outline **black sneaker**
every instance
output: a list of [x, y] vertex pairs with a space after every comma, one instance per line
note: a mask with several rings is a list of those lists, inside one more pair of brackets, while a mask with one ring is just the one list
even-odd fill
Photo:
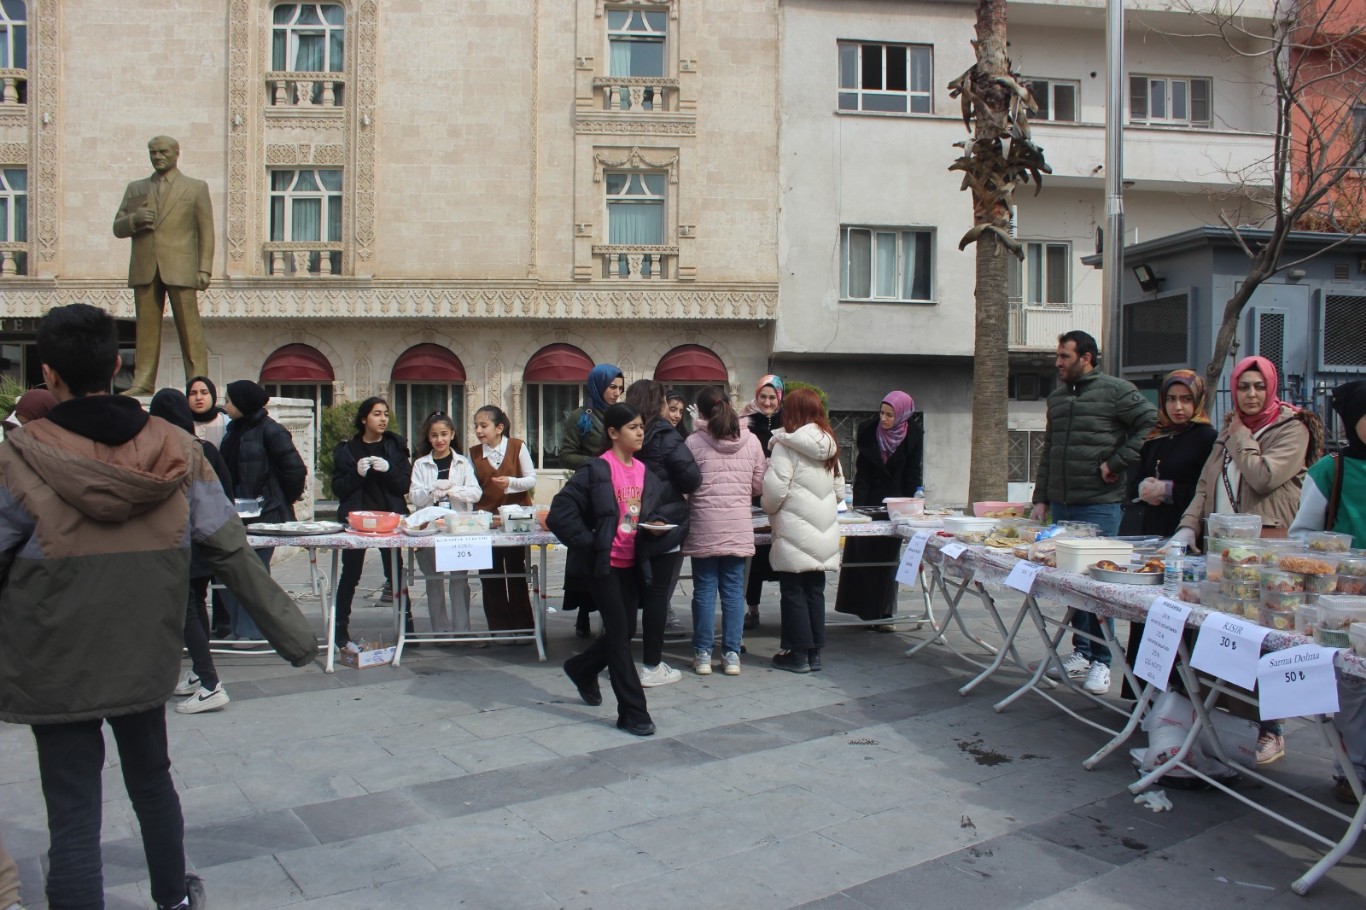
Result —
[[203, 881], [199, 876], [188, 873], [185, 877], [186, 892], [187, 896], [178, 903], [163, 907], [162, 910], [206, 910], [207, 906], [205, 890]]
[[392, 605], [394, 602], [394, 596], [391, 583], [385, 582], [379, 592], [375, 597], [375, 602], [384, 605]]
[[821, 653], [820, 649], [808, 649], [807, 654], [809, 669], [812, 673], [821, 671], [822, 667]]
[[787, 650], [776, 652], [772, 659], [772, 664], [774, 668], [796, 673], [807, 673], [812, 670], [806, 653]]

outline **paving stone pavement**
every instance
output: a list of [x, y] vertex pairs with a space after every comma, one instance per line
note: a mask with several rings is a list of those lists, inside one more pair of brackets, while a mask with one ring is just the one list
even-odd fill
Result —
[[[933, 645], [909, 660], [903, 650], [926, 634], [903, 624], [897, 635], [830, 627], [824, 672], [798, 676], [765, 667], [777, 644], [777, 587], [771, 585], [740, 676], [693, 676], [647, 692], [658, 735], [640, 740], [614, 729], [612, 705], [584, 706], [558, 665], [580, 645], [568, 614], [550, 616], [550, 662], [541, 664], [532, 647], [429, 647], [406, 653], [401, 669], [292, 668], [272, 656], [221, 655], [217, 665], [233, 700], [225, 711], [193, 716], [168, 713], [173, 771], [185, 810], [187, 860], [205, 878], [213, 908], [555, 908], [604, 910], [711, 906], [844, 910], [944, 906], [1104, 910], [1123, 907], [1295, 905], [1288, 885], [1319, 856], [1311, 841], [1220, 794], [1167, 791], [1176, 808], [1158, 815], [1136, 806], [1125, 788], [1134, 774], [1119, 754], [1087, 773], [1080, 764], [1105, 738], [1032, 694], [998, 715], [990, 706], [1023, 678], [1006, 671], [966, 698], [956, 692], [976, 671], [947, 648]], [[0, 831], [19, 864], [29, 907], [40, 908], [46, 845], [45, 818], [31, 736], [21, 727], [0, 725]], [[112, 741], [104, 781], [104, 868], [109, 910], [152, 907], [136, 821], [122, 787]], [[1319, 798], [1326, 795], [1332, 765], [1313, 726], [1295, 721], [1276, 777]], [[1359, 909], [1366, 894], [1366, 846], [1360, 845], [1305, 899], [1316, 907]], [[363, 596], [379, 587], [377, 562], [370, 559], [352, 627], [378, 634], [391, 627], [392, 615]], [[308, 562], [298, 551], [278, 554], [273, 569], [282, 581], [303, 582]], [[670, 638], [665, 658], [683, 669], [690, 666], [688, 641]], [[981, 608], [971, 608], [970, 627], [985, 634], [989, 624]], [[674, 601], [687, 625], [687, 581]], [[300, 601], [321, 631], [317, 600]], [[1307, 820], [1313, 815], [1292, 805], [1286, 813]], [[919, 602], [906, 591], [903, 610]]]

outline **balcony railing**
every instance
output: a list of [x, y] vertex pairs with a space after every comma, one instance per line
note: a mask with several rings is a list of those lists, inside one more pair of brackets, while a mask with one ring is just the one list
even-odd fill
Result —
[[271, 107], [316, 108], [340, 108], [344, 103], [345, 74], [332, 72], [269, 72], [265, 77], [269, 102]]
[[1024, 305], [1019, 299], [1011, 301], [1009, 312], [1009, 347], [1015, 349], [1055, 350], [1058, 336], [1074, 329], [1079, 329], [1098, 337], [1101, 329], [1101, 306], [1097, 304]]
[[18, 105], [26, 102], [28, 70], [24, 69], [4, 68], [0, 70], [0, 105]]
[[652, 245], [595, 245], [592, 249], [593, 255], [602, 261], [602, 277], [614, 280], [662, 280], [669, 277], [669, 273], [675, 266], [678, 254], [678, 246]]
[[268, 242], [262, 245], [268, 274], [278, 277], [324, 277], [341, 274], [340, 262], [343, 245], [341, 241], [294, 241], [290, 242]]
[[659, 113], [678, 110], [679, 80], [656, 77], [598, 77], [593, 80], [593, 91], [601, 97], [604, 110], [638, 113]]
[[27, 266], [28, 244], [21, 242], [0, 242], [0, 276], [13, 276], [26, 274]]

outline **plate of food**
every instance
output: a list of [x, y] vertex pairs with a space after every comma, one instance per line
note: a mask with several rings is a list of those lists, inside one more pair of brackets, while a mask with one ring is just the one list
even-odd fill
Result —
[[343, 524], [333, 521], [295, 521], [275, 523], [255, 523], [247, 526], [247, 533], [255, 535], [278, 536], [308, 536], [325, 535], [339, 533], [343, 530]]
[[1114, 584], [1149, 585], [1161, 585], [1164, 577], [1164, 567], [1160, 560], [1150, 559], [1139, 567], [1121, 566], [1109, 560], [1102, 560], [1090, 566], [1089, 571], [1092, 577], [1099, 581]]

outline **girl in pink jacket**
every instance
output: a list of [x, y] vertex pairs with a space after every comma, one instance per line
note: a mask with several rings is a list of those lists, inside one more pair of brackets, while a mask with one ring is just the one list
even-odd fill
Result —
[[745, 605], [743, 588], [746, 558], [755, 554], [751, 499], [761, 493], [767, 461], [757, 437], [744, 428], [721, 388], [702, 389], [695, 400], [701, 420], [686, 442], [702, 474], [701, 486], [689, 496], [690, 529], [681, 551], [691, 559], [694, 588], [692, 600], [694, 671], [701, 676], [712, 673], [711, 658], [715, 634], [715, 615], [718, 587], [721, 597], [724, 674], [739, 675]]

